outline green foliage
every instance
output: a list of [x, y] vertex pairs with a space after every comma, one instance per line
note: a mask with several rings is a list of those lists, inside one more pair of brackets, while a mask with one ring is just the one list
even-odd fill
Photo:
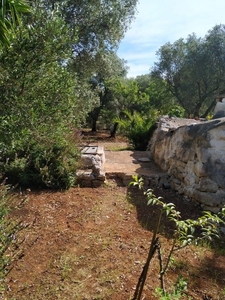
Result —
[[[43, 140], [38, 143], [38, 140], [34, 140], [33, 144], [25, 145], [23, 143], [23, 152], [21, 148], [15, 149], [11, 149], [11, 153], [7, 151], [1, 159], [0, 170], [3, 176], [8, 178], [8, 181], [14, 184], [19, 184], [23, 186], [33, 186], [66, 189], [75, 184], [75, 176], [79, 160], [79, 152], [75, 145], [71, 142], [69, 143], [67, 138], [61, 138], [60, 142], [48, 139], [47, 141]], [[7, 154], [11, 154], [12, 157], [7, 157]], [[53, 135], [53, 139], [57, 136]]]
[[101, 66], [104, 62], [106, 53], [110, 53], [117, 48], [119, 42], [123, 37], [130, 24], [134, 18], [137, 0], [109, 0], [98, 1], [94, 0], [84, 1], [73, 1], [67, 0], [63, 1], [59, 0], [36, 0], [35, 2], [40, 5], [45, 7], [49, 12], [53, 9], [58, 9], [58, 10], [70, 28], [70, 36], [77, 35], [77, 42], [72, 45], [74, 56], [70, 63], [76, 73], [83, 78], [91, 77], [94, 73], [98, 73]]
[[2, 45], [9, 45], [9, 41], [10, 37], [14, 32], [14, 30], [16, 26], [21, 25], [21, 16], [22, 14], [26, 14], [31, 12], [31, 8], [28, 4], [26, 0], [2, 0], [0, 3], [0, 43], [2, 43]]
[[133, 114], [128, 111], [124, 111], [123, 114], [123, 118], [116, 118], [114, 122], [118, 122], [120, 127], [122, 131], [128, 139], [131, 144], [134, 148], [136, 150], [146, 150], [146, 148], [150, 139], [150, 138], [153, 133], [154, 129], [156, 129], [156, 120], [158, 116], [158, 114], [156, 110], [151, 110], [149, 113], [144, 116], [134, 110]]
[[225, 88], [225, 82], [224, 78], [225, 70], [224, 64], [225, 48], [225, 25], [217, 25], [203, 38], [197, 38], [195, 34], [189, 35], [186, 40], [182, 39], [177, 40], [173, 44], [169, 43], [165, 44], [159, 49], [158, 54], [159, 59], [151, 73], [154, 78], [160, 78], [166, 80], [168, 92], [171, 92], [176, 98], [178, 102], [186, 111], [188, 115], [201, 116], [205, 117], [209, 114], [216, 103], [215, 98], [216, 95], [223, 92]]
[[140, 91], [138, 84], [138, 82], [134, 79], [118, 78], [114, 78], [108, 82], [109, 88], [112, 92], [113, 95], [114, 105], [117, 110], [119, 116], [119, 113], [125, 111], [125, 110], [130, 112], [137, 111], [144, 114], [144, 113], [148, 112], [150, 108], [149, 103], [149, 98], [147, 94], [146, 96], [146, 93]]
[[[217, 214], [212, 214], [211, 212], [207, 211], [204, 212], [203, 215], [196, 220], [189, 219], [181, 220], [180, 212], [176, 210], [175, 204], [171, 203], [165, 203], [160, 197], [156, 197], [153, 193], [151, 189], [144, 192], [147, 196], [148, 200], [148, 205], [156, 205], [160, 207], [162, 212], [166, 215], [168, 219], [174, 223], [175, 227], [173, 234], [174, 241], [173, 252], [193, 243], [197, 245], [200, 241], [205, 240], [209, 240], [211, 241], [213, 237], [219, 237], [218, 232], [220, 224], [225, 224], [225, 208], [221, 210], [221, 212]], [[200, 235], [196, 234], [197, 230], [200, 230]]]
[[[10, 46], [3, 46], [0, 50], [0, 92], [1, 96], [0, 111], [0, 144], [1, 148], [0, 163], [0, 173], [2, 178], [7, 178], [11, 182], [26, 185], [35, 184], [48, 187], [67, 188], [74, 183], [76, 170], [79, 158], [79, 152], [75, 141], [71, 141], [73, 128], [81, 126], [85, 121], [88, 113], [95, 107], [99, 107], [99, 90], [93, 90], [87, 79], [94, 74], [103, 74], [107, 77], [106, 70], [118, 69], [114, 66], [123, 64], [112, 51], [122, 37], [128, 25], [134, 16], [136, 0], [122, 1], [114, 0], [106, 3], [93, 1], [71, 1], [37, 0], [32, 2], [32, 14], [25, 15], [19, 25], [8, 38]], [[4, 24], [8, 21], [19, 22], [19, 13], [25, 13], [27, 8], [24, 0], [8, 1], [1, 1], [2, 9], [2, 18], [8, 17]], [[124, 67], [121, 67], [120, 73], [125, 71]]]
[[186, 290], [187, 288], [187, 280], [184, 279], [180, 276], [179, 275], [177, 281], [174, 285], [174, 287], [173, 291], [167, 292], [166, 292], [162, 289], [158, 287], [155, 291], [156, 291], [155, 296], [159, 298], [157, 299], [164, 300], [179, 300], [182, 296]]
[[175, 98], [172, 94], [168, 89], [165, 80], [161, 78], [155, 78], [149, 75], [144, 75], [140, 76], [137, 76], [135, 80], [137, 82], [138, 86], [139, 94], [140, 92], [145, 94], [148, 101], [145, 102], [142, 109], [142, 112], [147, 111], [150, 109], [157, 109], [160, 113], [162, 115], [168, 114], [168, 112], [171, 108], [175, 106], [177, 102]]
[[183, 118], [185, 115], [185, 109], [182, 107], [178, 105], [177, 105], [173, 107], [168, 111], [167, 115], [168, 113], [169, 117], [176, 117]]
[[87, 104], [83, 99], [85, 94], [75, 76], [62, 64], [62, 60], [67, 58], [72, 53], [65, 42], [69, 40], [67, 25], [56, 15], [41, 14], [37, 12], [32, 21], [35, 26], [28, 26], [19, 28], [17, 38], [11, 40], [11, 46], [4, 49], [0, 54], [0, 90], [1, 94], [0, 113], [0, 141], [1, 147], [0, 170], [2, 176], [7, 177], [9, 181], [25, 185], [34, 184], [54, 187], [67, 188], [74, 182], [75, 170], [77, 168], [78, 154], [77, 146], [70, 141], [73, 126], [78, 126], [84, 118], [87, 106], [91, 107], [91, 103]]

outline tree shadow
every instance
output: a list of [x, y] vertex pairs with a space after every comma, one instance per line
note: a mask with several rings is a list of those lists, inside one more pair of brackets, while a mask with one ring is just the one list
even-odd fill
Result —
[[[136, 207], [138, 221], [145, 230], [154, 231], [157, 223], [160, 212], [160, 208], [155, 205], [148, 205], [148, 200], [146, 195], [144, 195], [144, 191], [135, 186], [129, 186], [127, 190], [128, 201]], [[153, 187], [152, 190], [156, 197], [162, 197], [165, 203], [172, 203], [176, 206], [176, 210], [179, 211], [183, 220], [188, 219], [196, 219], [202, 215], [202, 210], [199, 204], [195, 202], [190, 200], [185, 197], [178, 194], [174, 191], [170, 189], [166, 189], [157, 187]], [[171, 238], [174, 228], [174, 224], [164, 215], [163, 215], [158, 233], [163, 234], [167, 238]]]
[[[185, 248], [181, 255], [174, 257], [176, 264], [169, 268], [167, 278], [169, 278], [171, 285], [171, 279], [176, 280], [178, 275], [188, 279], [188, 289], [186, 295], [191, 299], [198, 294], [199, 298], [198, 299], [208, 300], [217, 299], [225, 300], [225, 250], [225, 242], [218, 239], [209, 244], [204, 247], [198, 247], [194, 248], [190, 247]], [[131, 186], [127, 188], [128, 200], [129, 202], [136, 207], [138, 221], [145, 229], [152, 232], [155, 230], [160, 212], [160, 208], [155, 205], [147, 205], [147, 196], [143, 195], [143, 192], [136, 187]], [[164, 202], [168, 203], [172, 202], [176, 205], [176, 209], [180, 212], [183, 220], [190, 219], [196, 219], [202, 216], [202, 210], [200, 206], [193, 201], [191, 201], [171, 190], [166, 190], [162, 188], [154, 188], [153, 191], [157, 197], [163, 197]], [[167, 239], [171, 239], [173, 234], [174, 226], [164, 215], [158, 234], [162, 235]], [[169, 244], [167, 248], [168, 241], [163, 240], [163, 243], [166, 243], [163, 251], [168, 254]], [[223, 253], [221, 256], [217, 251], [223, 249]], [[211, 290], [207, 289], [209, 284], [214, 288]], [[218, 293], [217, 298], [215, 298], [215, 293]], [[196, 233], [199, 234], [198, 230]]]

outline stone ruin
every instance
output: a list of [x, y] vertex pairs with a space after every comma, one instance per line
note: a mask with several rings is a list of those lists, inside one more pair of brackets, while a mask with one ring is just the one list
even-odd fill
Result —
[[88, 147], [84, 147], [81, 151], [81, 168], [82, 169], [77, 172], [77, 180], [78, 184], [82, 187], [99, 187], [103, 184], [104, 184], [106, 178], [105, 177], [104, 167], [105, 157], [104, 148], [101, 146], [86, 146]]
[[199, 121], [187, 119], [173, 118], [166, 116], [160, 119], [158, 126], [149, 144], [148, 149], [151, 153], [152, 158], [159, 167], [169, 175], [170, 186], [180, 194], [184, 194], [189, 198], [194, 200], [200, 203], [203, 209], [214, 212], [218, 212], [225, 204], [225, 117], [208, 121]]

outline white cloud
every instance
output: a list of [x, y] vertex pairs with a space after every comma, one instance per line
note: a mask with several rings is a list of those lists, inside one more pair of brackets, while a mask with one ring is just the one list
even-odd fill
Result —
[[217, 24], [225, 24], [225, 19], [224, 15], [225, 7], [225, 0], [219, 0], [160, 0], [154, 1], [144, 0], [140, 0], [137, 8], [139, 12], [137, 15], [136, 19], [127, 32], [119, 48], [118, 53], [119, 57], [123, 58], [128, 61], [128, 65], [130, 69], [128, 76], [135, 76], [148, 73], [150, 68], [157, 59], [155, 53], [163, 45], [168, 42], [174, 43], [173, 42], [180, 38], [186, 39], [189, 34], [196, 33], [198, 37], [204, 37], [210, 29], [211, 29]]

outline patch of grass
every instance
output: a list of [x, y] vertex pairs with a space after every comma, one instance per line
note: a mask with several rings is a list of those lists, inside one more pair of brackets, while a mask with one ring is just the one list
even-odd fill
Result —
[[174, 257], [172, 257], [171, 260], [170, 265], [170, 269], [172, 269], [174, 271], [178, 272], [183, 270], [187, 270], [189, 266], [187, 261], [181, 260], [182, 259], [177, 259]]
[[121, 151], [132, 150], [130, 151], [134, 150], [132, 146], [129, 146], [127, 143], [123, 142], [113, 143], [107, 142], [109, 143], [104, 143], [104, 149], [107, 151]]

